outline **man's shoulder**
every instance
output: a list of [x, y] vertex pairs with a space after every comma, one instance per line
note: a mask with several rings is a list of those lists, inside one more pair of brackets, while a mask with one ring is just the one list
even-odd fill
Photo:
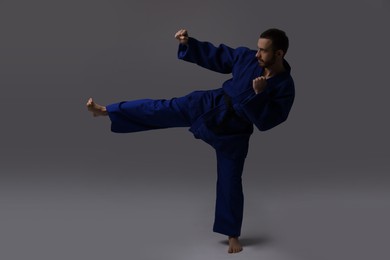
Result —
[[243, 46], [241, 46], [235, 49], [235, 57], [236, 61], [240, 63], [240, 62], [247, 63], [254, 60], [256, 53], [256, 51], [252, 50], [247, 47]]
[[236, 50], [239, 53], [243, 55], [253, 55], [251, 54], [256, 53], [256, 51], [244, 46], [239, 46], [241, 47], [237, 47]]

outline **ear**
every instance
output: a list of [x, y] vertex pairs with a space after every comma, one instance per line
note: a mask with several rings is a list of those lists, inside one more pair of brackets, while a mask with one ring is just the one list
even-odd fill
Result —
[[276, 52], [276, 56], [281, 57], [283, 57], [284, 53], [284, 51], [282, 50], [277, 50]]

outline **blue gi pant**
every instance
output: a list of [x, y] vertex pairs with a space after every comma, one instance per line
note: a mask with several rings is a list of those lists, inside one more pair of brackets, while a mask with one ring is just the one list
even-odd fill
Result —
[[155, 100], [149, 99], [122, 102], [108, 105], [107, 109], [111, 122], [111, 131], [119, 133], [126, 133], [174, 127], [190, 127], [190, 131], [194, 133], [195, 137], [203, 140], [215, 148], [217, 157], [217, 173], [218, 171], [215, 217], [213, 231], [230, 236], [240, 236], [243, 214], [243, 205], [244, 201], [241, 178], [244, 164], [248, 149], [249, 138], [254, 129], [251, 123], [234, 114], [232, 107], [228, 106], [225, 94], [222, 89], [206, 91], [195, 91], [183, 97], [168, 100], [162, 99]]

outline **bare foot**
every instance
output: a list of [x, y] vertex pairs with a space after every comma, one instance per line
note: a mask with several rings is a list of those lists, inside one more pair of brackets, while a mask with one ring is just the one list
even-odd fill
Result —
[[94, 117], [99, 116], [107, 116], [108, 114], [106, 107], [100, 105], [95, 103], [92, 98], [90, 98], [87, 103], [86, 105], [89, 111], [92, 112]]
[[242, 246], [239, 241], [238, 238], [239, 237], [229, 237], [228, 243], [229, 241], [229, 246], [228, 253], [237, 253], [242, 251], [243, 250]]

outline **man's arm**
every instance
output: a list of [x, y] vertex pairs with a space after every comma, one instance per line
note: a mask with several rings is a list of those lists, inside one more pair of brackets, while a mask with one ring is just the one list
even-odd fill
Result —
[[254, 80], [253, 85], [254, 90], [257, 94], [244, 104], [241, 105], [242, 110], [251, 122], [261, 131], [266, 131], [278, 125], [286, 120], [293, 104], [295, 95], [294, 84], [292, 80], [288, 80], [276, 89], [271, 86], [267, 86]]
[[193, 38], [188, 36], [187, 30], [181, 29], [175, 34], [175, 38], [178, 39], [180, 43], [178, 53], [178, 58], [190, 62], [195, 63], [200, 66], [210, 70], [222, 73], [228, 74], [232, 72], [233, 67], [235, 59], [235, 50], [223, 44], [216, 47], [212, 44], [208, 42], [201, 42]]

